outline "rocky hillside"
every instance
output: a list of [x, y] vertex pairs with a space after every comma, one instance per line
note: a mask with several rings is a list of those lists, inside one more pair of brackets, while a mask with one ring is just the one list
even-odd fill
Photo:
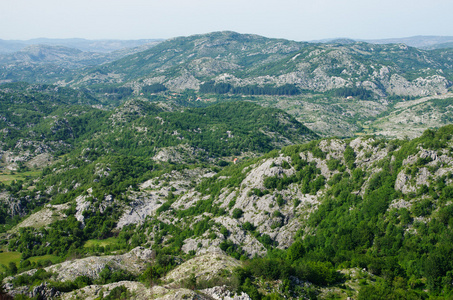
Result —
[[[140, 282], [128, 280], [102, 284], [102, 280], [106, 272], [129, 272], [136, 275], [144, 272], [147, 265], [155, 260], [155, 253], [146, 249], [138, 247], [125, 254], [113, 256], [89, 257], [55, 265], [39, 270], [35, 269], [4, 279], [6, 292], [14, 296], [27, 295], [31, 297], [41, 297], [45, 299], [53, 298], [64, 299], [98, 299], [98, 297], [108, 297], [111, 293], [115, 294], [117, 289], [127, 290], [128, 299], [143, 299], [147, 298], [158, 299], [224, 299], [247, 300], [251, 299], [247, 294], [243, 293], [236, 295], [225, 286], [220, 286], [212, 288], [206, 288], [195, 291], [190, 287], [190, 280], [191, 276], [200, 282], [224, 278], [243, 264], [239, 261], [221, 253], [211, 253], [199, 256], [180, 264], [165, 277], [159, 285], [149, 286]], [[66, 293], [62, 292], [55, 286], [55, 282], [67, 283], [73, 282], [78, 278], [83, 278], [97, 283]], [[27, 286], [22, 285], [25, 278], [36, 276], [40, 272], [48, 273], [47, 283], [39, 285], [29, 291]]]
[[[18, 171], [22, 174], [35, 174], [42, 170], [51, 173], [51, 169], [45, 169], [64, 155], [66, 160], [70, 156], [79, 161], [67, 167], [71, 170], [76, 164], [78, 168], [99, 169], [99, 173], [90, 180], [100, 181], [104, 172], [111, 172], [111, 163], [121, 157], [120, 165], [126, 164], [132, 157], [136, 157], [137, 170], [127, 170], [137, 176], [143, 176], [140, 172], [151, 172], [159, 170], [161, 164], [180, 164], [217, 163], [223, 166], [229, 164], [236, 157], [255, 156], [280, 147], [315, 139], [316, 135], [303, 125], [281, 110], [263, 107], [246, 101], [236, 102], [226, 102], [202, 108], [186, 108], [169, 103], [154, 104], [147, 101], [131, 100], [112, 110], [99, 109], [98, 101], [83, 92], [61, 87], [20, 84], [4, 85], [0, 93], [0, 137], [1, 177], [10, 182], [28, 176], [13, 174]], [[4, 195], [5, 203], [0, 215], [4, 218], [8, 215], [12, 217], [17, 214], [23, 215], [27, 209], [20, 197]], [[74, 181], [69, 173], [60, 178], [66, 177], [69, 182]], [[70, 185], [82, 185], [81, 181]], [[108, 185], [114, 184], [108, 178]]]
[[166, 41], [153, 48], [92, 70], [76, 77], [66, 84], [85, 86], [89, 83], [119, 83], [136, 88], [156, 83], [164, 84], [170, 90], [199, 89], [203, 90], [204, 84], [212, 81], [217, 84], [228, 84], [235, 88], [291, 85], [298, 89], [322, 92], [344, 88], [349, 88], [361, 93], [368, 91], [377, 98], [391, 95], [408, 96], [423, 96], [446, 92], [451, 85], [451, 74], [453, 67], [451, 60], [451, 51], [426, 51], [399, 44], [380, 45], [363, 43], [341, 44], [312, 44], [265, 38], [252, 35], [243, 35], [231, 32], [219, 32], [209, 34], [178, 38]]
[[[412, 140], [382, 140], [366, 137], [347, 140], [325, 139], [272, 151], [262, 157], [241, 160], [222, 168], [205, 165], [165, 169], [149, 174], [147, 179], [137, 177], [138, 186], [123, 186], [118, 164], [114, 160], [102, 162], [97, 160], [93, 169], [78, 166], [74, 156], [54, 169], [58, 176], [48, 174], [34, 182], [24, 183], [21, 193], [8, 188], [3, 192], [10, 196], [25, 196], [27, 190], [33, 191], [27, 196], [50, 200], [54, 205], [46, 208], [54, 211], [55, 218], [41, 228], [34, 213], [24, 221], [29, 227], [12, 228], [3, 234], [8, 250], [22, 252], [23, 259], [46, 254], [62, 255], [62, 249], [69, 246], [71, 255], [111, 254], [141, 245], [154, 250], [159, 258], [151, 262], [151, 275], [144, 278], [131, 267], [125, 268], [132, 274], [102, 275], [102, 264], [108, 264], [111, 274], [122, 268], [122, 256], [104, 256], [79, 260], [48, 267], [39, 276], [59, 270], [56, 281], [62, 283], [66, 265], [71, 273], [72, 288], [49, 284], [40, 287], [47, 291], [98, 294], [100, 290], [107, 291], [124, 286], [123, 291], [161, 295], [189, 293], [180, 287], [193, 287], [203, 294], [206, 288], [225, 285], [228, 291], [245, 292], [253, 299], [267, 295], [285, 295], [290, 298], [331, 296], [360, 298], [378, 292], [390, 296], [408, 292], [411, 297], [434, 295], [446, 289], [453, 253], [451, 246], [451, 195], [453, 164], [453, 126], [448, 126], [435, 131], [428, 130], [419, 138]], [[214, 270], [225, 269], [225, 264], [232, 268], [236, 266], [239, 277], [210, 280], [216, 271], [203, 271], [210, 264]], [[7, 289], [15, 292], [32, 293], [31, 289], [15, 288], [26, 279], [5, 279]], [[222, 253], [249, 263], [244, 265], [222, 255], [209, 262], [197, 262], [214, 253]], [[86, 182], [74, 172], [75, 168], [93, 172]], [[147, 279], [164, 288], [146, 287]], [[128, 161], [129, 168], [137, 170], [136, 162]], [[65, 202], [69, 207], [59, 209], [55, 204]], [[143, 283], [128, 283], [132, 278]], [[343, 274], [356, 274], [348, 278]], [[356, 268], [365, 270], [359, 274]]]
[[[4, 99], [0, 105], [1, 151], [7, 169], [15, 170], [26, 164], [33, 164], [32, 159], [40, 154], [58, 152], [62, 154], [77, 148], [79, 152], [90, 151], [82, 146], [95, 147], [102, 152], [117, 151], [125, 154], [135, 152], [136, 155], [160, 155], [160, 160], [171, 159], [166, 150], [159, 149], [181, 145], [188, 145], [192, 148], [191, 152], [214, 157], [240, 155], [244, 152], [264, 152], [272, 149], [313, 139], [317, 136], [303, 125], [281, 110], [263, 107], [246, 101], [236, 102], [227, 102], [203, 108], [184, 109], [180, 107], [156, 105], [145, 101], [132, 100], [110, 112], [85, 105], [97, 101], [86, 96], [81, 92], [63, 88], [49, 91], [42, 87], [29, 87], [28, 92], [18, 92], [6, 89], [0, 95]], [[177, 162], [183, 151], [174, 155]], [[73, 104], [83, 98], [87, 103]], [[103, 136], [103, 142], [96, 140], [97, 136]]]

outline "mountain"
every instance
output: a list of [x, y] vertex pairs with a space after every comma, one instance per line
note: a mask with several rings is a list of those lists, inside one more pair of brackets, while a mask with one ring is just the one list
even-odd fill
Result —
[[3, 54], [14, 52], [21, 50], [24, 46], [20, 41], [9, 41], [0, 39], [0, 53]]
[[135, 48], [128, 48], [108, 53], [92, 52], [85, 52], [74, 48], [70, 48], [62, 46], [52, 46], [39, 44], [28, 46], [14, 53], [4, 55], [0, 55], [0, 64], [5, 64], [5, 65], [25, 63], [47, 64], [51, 64], [73, 69], [102, 64], [108, 62], [113, 61], [124, 56], [143, 51], [155, 45], [153, 44], [148, 44]]
[[265, 38], [252, 35], [242, 35], [232, 32], [218, 32], [205, 35], [199, 35], [168, 40], [149, 50], [132, 55], [83, 73], [66, 83], [75, 86], [86, 86], [90, 84], [120, 84], [138, 88], [155, 83], [164, 84], [168, 89], [177, 91], [187, 89], [213, 91], [217, 89], [203, 84], [228, 84], [226, 92], [249, 93], [256, 87], [293, 87], [294, 93], [305, 91], [323, 92], [340, 89], [351, 89], [345, 93], [363, 95], [368, 97], [405, 96], [422, 96], [446, 92], [451, 85], [453, 66], [451, 62], [452, 52], [448, 50], [433, 52], [408, 47], [404, 45], [379, 45], [363, 43], [331, 44], [312, 44]]
[[0, 40], [0, 53], [10, 53], [18, 51], [28, 46], [33, 45], [60, 46], [77, 49], [86, 52], [94, 52], [107, 53], [122, 50], [128, 48], [134, 48], [149, 44], [154, 44], [163, 40], [159, 39], [152, 39], [130, 40], [99, 40], [75, 39], [59, 39], [37, 38], [39, 39], [23, 40]]
[[[398, 133], [384, 128], [396, 126], [386, 123], [385, 114], [391, 114], [397, 102], [438, 95], [438, 98], [447, 98], [452, 85], [453, 52], [448, 49], [427, 51], [398, 44], [379, 45], [342, 39], [326, 44], [303, 43], [279, 39], [270, 39], [255, 35], [245, 35], [232, 32], [214, 32], [214, 33], [170, 39], [144, 51], [140, 48], [129, 49], [125, 52], [99, 53], [80, 52], [66, 48], [37, 46], [3, 57], [4, 64], [0, 72], [2, 82], [23, 81], [43, 83], [54, 83], [83, 90], [95, 97], [105, 105], [114, 106], [135, 97], [151, 100], [170, 100], [176, 93], [179, 100], [189, 103], [188, 99], [240, 99], [252, 101], [261, 105], [283, 108], [318, 134], [325, 136], [352, 136], [365, 133], [377, 133], [391, 137], [402, 137]], [[431, 126], [437, 127], [449, 124], [448, 118], [443, 118], [433, 123], [424, 118], [417, 127], [417, 135]], [[447, 115], [450, 108], [446, 105]]]
[[414, 47], [425, 50], [432, 50], [437, 49], [452, 48], [451, 44], [453, 41], [453, 36], [415, 36], [411, 37], [396, 38], [378, 39], [360, 39], [338, 38], [334, 38], [309, 41], [312, 43], [325, 43], [329, 44], [334, 43], [345, 43], [364, 42], [372, 44], [404, 44], [411, 47]]
[[102, 64], [107, 61], [107, 56], [99, 53], [88, 53], [77, 49], [60, 46], [32, 45], [33, 46], [28, 46], [15, 53], [0, 56], [0, 64], [27, 63], [53, 64], [72, 69], [79, 68], [85, 66]]

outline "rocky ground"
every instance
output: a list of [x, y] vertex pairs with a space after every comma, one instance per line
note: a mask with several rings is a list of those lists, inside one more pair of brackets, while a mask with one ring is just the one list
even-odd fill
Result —
[[438, 128], [453, 122], [453, 101], [450, 102], [450, 105], [440, 106], [435, 104], [441, 100], [453, 99], [453, 93], [446, 94], [426, 97], [415, 100], [399, 102], [394, 107], [388, 114], [368, 123], [372, 133], [390, 138], [414, 138], [420, 136], [427, 128]]
[[[241, 262], [221, 253], [211, 253], [196, 257], [183, 263], [167, 274], [160, 285], [146, 285], [140, 282], [130, 281], [122, 281], [104, 285], [92, 285], [67, 293], [58, 292], [45, 283], [30, 289], [25, 286], [15, 286], [11, 283], [14, 277], [5, 278], [3, 282], [6, 291], [13, 295], [23, 294], [33, 297], [44, 297], [48, 299], [58, 298], [67, 300], [72, 299], [96, 299], [102, 295], [107, 296], [114, 289], [118, 287], [125, 287], [131, 294], [130, 299], [216, 299], [249, 300], [248, 295], [244, 294], [237, 295], [233, 293], [225, 286], [219, 286], [195, 291], [184, 287], [189, 276], [193, 276], [197, 282], [210, 280], [226, 274], [231, 274], [235, 267], [241, 266]], [[121, 255], [84, 258], [57, 264], [44, 269], [55, 274], [53, 280], [57, 280], [62, 282], [74, 280], [77, 276], [86, 276], [94, 280], [99, 278], [99, 274], [106, 266], [113, 270], [123, 269], [138, 275], [153, 259], [152, 251], [138, 247], [128, 253]], [[15, 276], [17, 277], [26, 274], [30, 275], [37, 271], [36, 269]]]

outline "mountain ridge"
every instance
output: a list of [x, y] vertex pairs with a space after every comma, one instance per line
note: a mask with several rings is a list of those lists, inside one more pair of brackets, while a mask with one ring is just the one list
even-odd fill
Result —
[[217, 83], [227, 83], [236, 87], [252, 85], [262, 86], [266, 84], [277, 86], [291, 84], [302, 90], [308, 90], [320, 92], [342, 88], [352, 88], [369, 90], [378, 97], [384, 97], [389, 95], [404, 96], [424, 96], [435, 93], [445, 93], [452, 84], [452, 76], [451, 51], [429, 52], [401, 45], [375, 45], [358, 42], [351, 44], [313, 44], [266, 38], [253, 35], [242, 35], [232, 32], [218, 32], [209, 34], [175, 38], [161, 43], [156, 47], [102, 66], [77, 77], [66, 83], [75, 86], [82, 86], [87, 83], [107, 84], [118, 83], [136, 86], [156, 83], [163, 84], [171, 90], [193, 89], [198, 90], [204, 82], [211, 80]]

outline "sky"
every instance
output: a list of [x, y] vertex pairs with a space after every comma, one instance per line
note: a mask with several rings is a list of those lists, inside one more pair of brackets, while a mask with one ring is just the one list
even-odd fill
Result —
[[226, 30], [260, 35], [273, 38], [282, 38], [299, 41], [308, 41], [321, 39], [345, 37], [357, 39], [370, 39], [397, 38], [421, 35], [453, 36], [452, 0], [277, 0], [96, 0], [0, 0], [0, 39], [9, 40], [23, 40], [42, 37], [49, 38], [123, 39], [143, 39], [168, 38]]

